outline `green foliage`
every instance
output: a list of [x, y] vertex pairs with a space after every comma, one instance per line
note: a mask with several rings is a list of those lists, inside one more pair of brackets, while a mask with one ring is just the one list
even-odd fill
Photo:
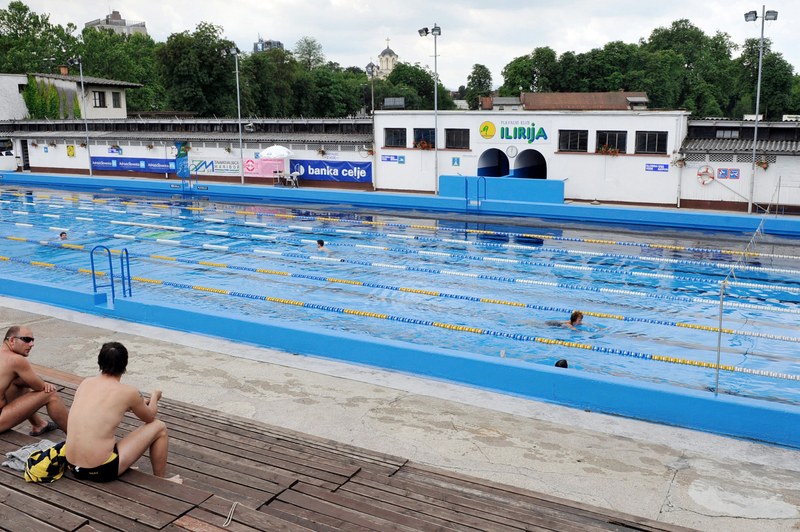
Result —
[[322, 51], [322, 45], [313, 37], [305, 36], [298, 40], [295, 46], [294, 54], [299, 64], [308, 70], [311, 70], [323, 65], [325, 62], [325, 57]]
[[[73, 34], [77, 28], [72, 24], [68, 24], [66, 28], [59, 25], [52, 25], [49, 20], [49, 15], [38, 15], [21, 1], [11, 1], [6, 9], [0, 10], [0, 73], [29, 73], [44, 72], [51, 67], [50, 63], [62, 64], [73, 55], [77, 41]], [[51, 58], [55, 61], [43, 61]]]
[[475, 64], [470, 75], [468, 77], [468, 83], [466, 89], [465, 98], [471, 110], [477, 110], [479, 106], [479, 98], [483, 96], [490, 96], [492, 89], [492, 78], [489, 70], [485, 65]]
[[41, 117], [40, 110], [40, 98], [36, 82], [32, 75], [28, 75], [27, 84], [23, 92], [23, 98], [28, 111], [28, 118], [33, 119], [37, 119]]
[[48, 83], [46, 87], [46, 116], [50, 119], [59, 119], [60, 117], [59, 109], [60, 105], [60, 96], [55, 85]]
[[75, 93], [72, 104], [73, 116], [74, 119], [82, 119], [80, 104], [77, 93]]
[[200, 22], [193, 33], [186, 31], [170, 35], [165, 44], [156, 48], [155, 55], [163, 85], [170, 88], [167, 94], [167, 106], [171, 109], [197, 112], [202, 116], [220, 115], [225, 116], [237, 116], [236, 94], [235, 57], [222, 57], [222, 50], [234, 47], [234, 43], [221, 37], [223, 28], [206, 22]]

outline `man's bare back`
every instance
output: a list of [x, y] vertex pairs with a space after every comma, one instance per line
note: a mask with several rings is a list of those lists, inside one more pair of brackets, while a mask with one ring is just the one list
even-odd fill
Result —
[[[165, 478], [168, 452], [168, 438], [166, 425], [156, 418], [161, 391], [154, 389], [149, 400], [143, 399], [135, 387], [119, 382], [127, 367], [128, 355], [126, 348], [117, 342], [110, 342], [103, 345], [98, 358], [101, 375], [84, 380], [77, 389], [70, 414], [65, 452], [69, 468], [77, 478], [101, 482], [111, 481], [128, 469], [149, 449], [154, 476]], [[115, 433], [125, 414], [129, 410], [145, 423], [117, 441]], [[182, 479], [177, 475], [168, 480], [182, 484]]]
[[77, 390], [70, 410], [69, 427], [70, 434], [66, 446], [66, 455], [69, 462], [91, 468], [103, 464], [113, 452], [116, 441], [115, 432], [122, 420], [125, 413], [130, 410], [146, 423], [152, 422], [155, 418], [135, 387], [122, 384], [118, 378], [102, 375], [84, 379]]

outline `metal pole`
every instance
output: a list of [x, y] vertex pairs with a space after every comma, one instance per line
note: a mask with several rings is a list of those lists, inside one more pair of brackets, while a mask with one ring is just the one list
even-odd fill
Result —
[[754, 195], [755, 173], [757, 136], [759, 119], [760, 95], [760, 88], [762, 68], [763, 50], [764, 25], [765, 9], [765, 5], [762, 5], [762, 14], [761, 18], [762, 22], [759, 50], [759, 61], [757, 87], [757, 95], [755, 115], [755, 121], [753, 145], [751, 169], [751, 176], [750, 191], [748, 205], [748, 214], [752, 214], [753, 199]]
[[[438, 155], [438, 74], [438, 62], [437, 39], [437, 35], [434, 33], [434, 38], [435, 50], [434, 54], [435, 66], [434, 103], [434, 110], [435, 124], [434, 133], [435, 179], [435, 194], [438, 195], [439, 191]], [[433, 26], [436, 27], [436, 22]]]
[[723, 308], [723, 304], [724, 290], [727, 284], [727, 279], [721, 284], [720, 293], [719, 320], [718, 331], [717, 361], [716, 364], [716, 380], [714, 389], [716, 394], [718, 394], [719, 388], [718, 389], [719, 381], [720, 362], [721, 342], [722, 326]]
[[241, 184], [245, 185], [244, 178], [243, 151], [242, 132], [241, 114], [240, 97], [239, 77], [238, 54], [238, 49], [235, 58], [236, 72], [237, 94], [238, 125], [239, 129], [239, 137], [240, 159], [240, 166]]
[[87, 153], [89, 161], [89, 172], [91, 178], [93, 175], [91, 155], [90, 151], [89, 134], [87, 116], [87, 109], [86, 105], [85, 96], [84, 82], [82, 70], [82, 59], [79, 55], [79, 63], [81, 83], [82, 100], [84, 109], [83, 116], [85, 125], [86, 137], [86, 145]]

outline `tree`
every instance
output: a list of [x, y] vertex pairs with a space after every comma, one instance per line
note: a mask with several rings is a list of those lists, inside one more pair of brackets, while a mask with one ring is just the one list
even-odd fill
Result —
[[294, 54], [300, 64], [308, 70], [311, 70], [325, 64], [325, 57], [322, 51], [322, 45], [313, 37], [305, 36], [298, 40], [295, 46]]
[[6, 9], [0, 10], [0, 73], [18, 73], [41, 72], [45, 70], [45, 59], [52, 58], [62, 64], [73, 55], [77, 40], [72, 34], [77, 28], [71, 23], [65, 27], [50, 24], [49, 15], [38, 15], [21, 1], [11, 1]]
[[173, 109], [183, 111], [194, 111], [203, 116], [221, 115], [226, 116], [235, 116], [237, 111], [236, 98], [235, 58], [231, 57], [222, 58], [222, 50], [233, 48], [235, 43], [221, 38], [222, 27], [201, 21], [192, 34], [187, 31], [170, 35], [165, 45], [158, 47], [155, 52], [159, 73], [164, 87], [169, 87], [167, 94], [167, 105]]
[[486, 66], [479, 64], [475, 64], [468, 78], [467, 88], [465, 98], [470, 110], [477, 110], [479, 106], [480, 97], [490, 96], [492, 89], [492, 77], [490, 71]]
[[[405, 87], [413, 89], [417, 95], [421, 98], [419, 109], [433, 109], [434, 85], [434, 76], [430, 71], [421, 67], [417, 64], [413, 65], [404, 62], [396, 64], [387, 80], [397, 87]], [[410, 108], [407, 103], [406, 108]]]
[[559, 87], [559, 75], [560, 69], [555, 51], [548, 47], [537, 47], [531, 54], [516, 58], [506, 65], [501, 73], [505, 81], [498, 92], [503, 96], [517, 96], [522, 92], [552, 92]]
[[[773, 52], [771, 46], [772, 42], [768, 39], [764, 39], [764, 47], [762, 64], [761, 93], [760, 108], [757, 112], [769, 120], [780, 120], [783, 114], [792, 106], [793, 67], [784, 60], [782, 54]], [[740, 98], [749, 93], [755, 102], [757, 89], [759, 50], [759, 39], [746, 39], [741, 56], [734, 61], [735, 69], [735, 78], [740, 80], [738, 92]]]

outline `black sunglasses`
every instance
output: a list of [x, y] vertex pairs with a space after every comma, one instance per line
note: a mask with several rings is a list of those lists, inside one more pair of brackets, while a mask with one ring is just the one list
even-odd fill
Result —
[[16, 338], [26, 343], [30, 343], [34, 342], [34, 337], [13, 337], [13, 336], [9, 338]]

